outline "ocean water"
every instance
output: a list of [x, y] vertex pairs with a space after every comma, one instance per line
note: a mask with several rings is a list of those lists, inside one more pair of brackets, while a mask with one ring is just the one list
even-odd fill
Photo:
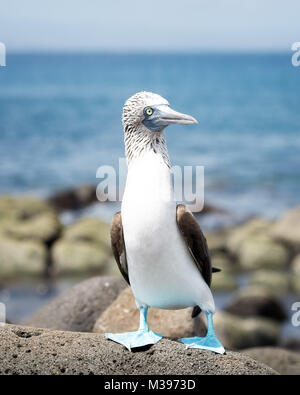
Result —
[[173, 126], [166, 129], [168, 147], [173, 165], [205, 165], [205, 191], [206, 201], [226, 209], [249, 215], [258, 214], [275, 217], [287, 208], [300, 203], [300, 68], [292, 67], [290, 54], [228, 55], [205, 54], [193, 55], [120, 55], [106, 54], [54, 55], [40, 54], [8, 55], [6, 67], [0, 68], [0, 193], [31, 193], [45, 196], [57, 190], [86, 182], [97, 184], [96, 171], [100, 165], [118, 165], [118, 157], [124, 157], [121, 111], [124, 101], [137, 91], [148, 90], [156, 92], [166, 97], [175, 109], [195, 116], [200, 124], [191, 126]]

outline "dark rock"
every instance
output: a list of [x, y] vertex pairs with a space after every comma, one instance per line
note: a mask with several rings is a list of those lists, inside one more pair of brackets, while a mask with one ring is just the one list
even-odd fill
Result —
[[59, 210], [76, 210], [81, 209], [97, 201], [96, 190], [96, 186], [88, 185], [81, 185], [81, 186], [61, 191], [52, 196], [48, 199], [49, 203], [54, 207]]
[[248, 287], [250, 288], [242, 289], [237, 292], [232, 301], [226, 309], [229, 313], [243, 317], [251, 317], [260, 316], [266, 318], [270, 318], [280, 322], [287, 320], [287, 315], [281, 303], [278, 299], [262, 289], [252, 287]]
[[33, 327], [38, 327], [59, 330], [85, 332], [91, 331], [97, 319], [101, 314], [113, 301], [126, 286], [125, 281], [112, 277], [94, 277], [78, 284], [71, 288], [48, 304], [26, 321], [26, 325]]
[[300, 339], [292, 337], [293, 338], [283, 339], [282, 339], [279, 345], [282, 348], [295, 352], [300, 353]]
[[300, 375], [300, 354], [280, 348], [268, 347], [258, 347], [260, 348], [255, 348], [244, 350], [243, 354], [248, 356], [253, 359], [271, 367], [279, 373], [283, 375]]
[[275, 371], [261, 363], [253, 360], [247, 356], [228, 351], [227, 355], [218, 355], [208, 351], [192, 349], [186, 349], [183, 344], [165, 339], [145, 351], [131, 353], [123, 347], [111, 341], [106, 340], [103, 335], [98, 334], [63, 332], [6, 325], [0, 331], [0, 374], [31, 375], [37, 374], [60, 375], [98, 375], [123, 374], [127, 375], [134, 374], [171, 374], [180, 375], [191, 374], [204, 375], [208, 374], [213, 375], [221, 374], [232, 375], [277, 375]]

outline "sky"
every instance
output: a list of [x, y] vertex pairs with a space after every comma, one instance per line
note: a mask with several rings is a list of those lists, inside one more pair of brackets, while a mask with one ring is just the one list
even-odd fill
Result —
[[6, 44], [7, 52], [64, 51], [76, 52], [87, 51], [136, 52], [163, 52], [236, 51], [240, 52], [265, 51], [273, 52], [290, 51], [292, 43], [300, 40], [300, 0], [294, 0], [116, 0], [0, 0], [0, 42]]

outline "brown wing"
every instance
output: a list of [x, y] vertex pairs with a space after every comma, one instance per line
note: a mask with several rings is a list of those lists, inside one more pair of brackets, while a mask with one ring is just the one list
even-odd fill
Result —
[[198, 223], [190, 210], [184, 205], [181, 204], [177, 206], [177, 223], [182, 235], [199, 271], [207, 284], [210, 286], [212, 278], [212, 268], [207, 243]]
[[[198, 269], [205, 281], [210, 287], [211, 283], [212, 277], [212, 272], [216, 272], [220, 269], [212, 269], [207, 243], [199, 225], [196, 220], [191, 211], [181, 204], [177, 206], [177, 223], [182, 235]], [[195, 306], [192, 313], [193, 318], [202, 312], [200, 306]]]
[[129, 279], [125, 245], [123, 234], [122, 220], [121, 216], [121, 212], [119, 210], [114, 216], [112, 221], [110, 233], [111, 237], [111, 242], [112, 250], [120, 271], [127, 283], [130, 284]]

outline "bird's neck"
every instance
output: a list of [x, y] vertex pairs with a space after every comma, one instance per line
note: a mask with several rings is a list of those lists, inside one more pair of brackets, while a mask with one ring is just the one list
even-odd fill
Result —
[[152, 132], [144, 129], [139, 131], [140, 130], [130, 130], [126, 129], [125, 132], [125, 139], [124, 137], [126, 155], [128, 166], [133, 161], [143, 156], [147, 153], [153, 153], [158, 156], [161, 157], [166, 166], [170, 169], [170, 162], [166, 142], [164, 131], [156, 132]]

